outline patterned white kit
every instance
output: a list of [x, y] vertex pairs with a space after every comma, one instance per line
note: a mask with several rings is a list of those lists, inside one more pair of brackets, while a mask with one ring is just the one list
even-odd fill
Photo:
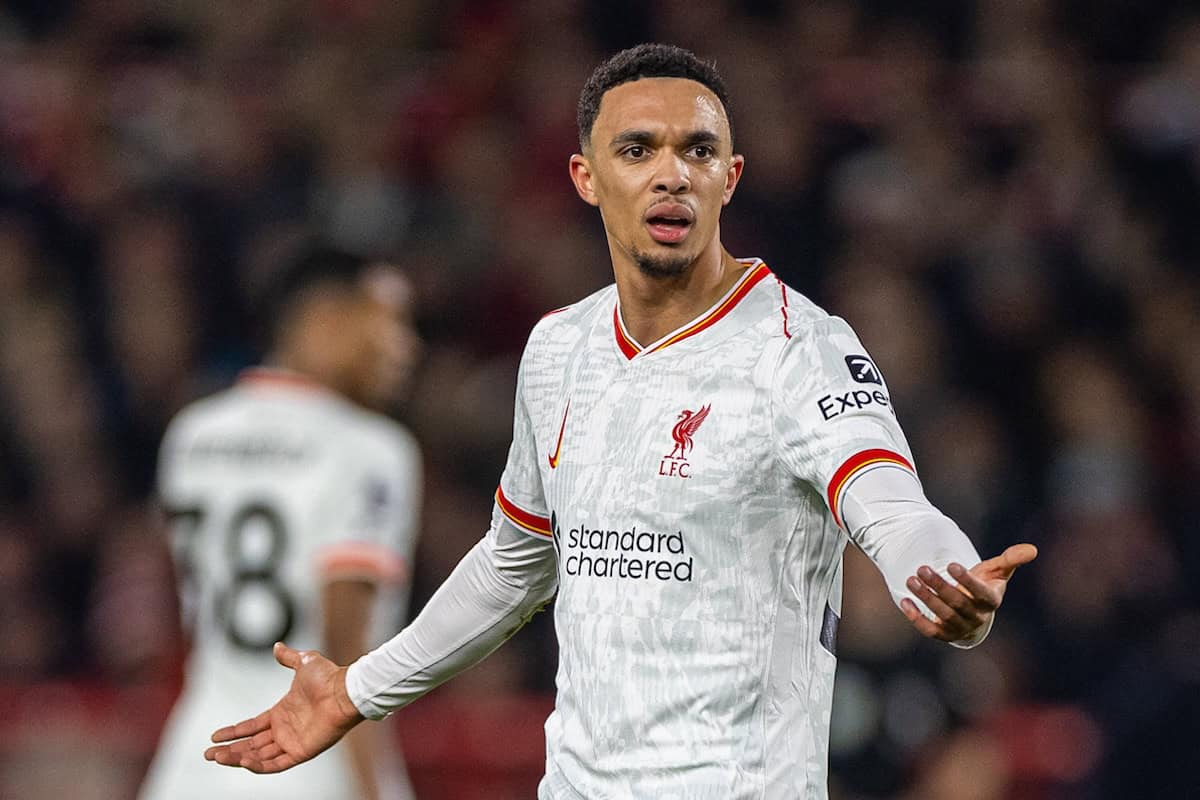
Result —
[[751, 260], [740, 281], [708, 314], [657, 342], [640, 346], [624, 330], [614, 286], [545, 318], [533, 332], [522, 362], [513, 445], [496, 500], [510, 522], [532, 536], [550, 537], [558, 554], [559, 587], [554, 613], [560, 648], [556, 709], [547, 724], [548, 763], [540, 797], [699, 799], [824, 797], [844, 533], [839, 527], [839, 493], [855, 477], [879, 465], [911, 471], [912, 460], [882, 378], [849, 327], [785, 286], [760, 261]]
[[[519, 372], [512, 447], [496, 495], [491, 527], [406, 630], [350, 667], [345, 681], [351, 701], [370, 719], [393, 712], [490, 653], [556, 594], [555, 619], [560, 651], [555, 710], [546, 724], [547, 764], [540, 800], [824, 798], [843, 552], [848, 537], [874, 560], [895, 600], [910, 596], [904, 582], [922, 563], [944, 573], [951, 561], [974, 566], [979, 557], [964, 534], [924, 498], [882, 376], [846, 323], [830, 316], [778, 281], [760, 260], [748, 260], [736, 285], [705, 314], [656, 342], [641, 346], [624, 330], [615, 286], [544, 317], [531, 334]], [[982, 629], [960, 646], [974, 646], [987, 632]]]
[[406, 573], [415, 543], [420, 499], [420, 457], [413, 438], [399, 426], [289, 372], [252, 369], [234, 388], [186, 408], [169, 427], [160, 458], [160, 495], [172, 518], [173, 545], [181, 580], [183, 610], [194, 636], [182, 695], [173, 711], [141, 796], [145, 800], [177, 800], [223, 798], [350, 800], [356, 784], [347, 759], [338, 751], [284, 773], [264, 777], [211, 764], [202, 755], [213, 730], [272, 704], [288, 689], [292, 673], [275, 662], [270, 647], [278, 639], [300, 649], [320, 649], [322, 628], [321, 587], [339, 578], [375, 580], [383, 613], [372, 623], [372, 645], [395, 632], [407, 605]]

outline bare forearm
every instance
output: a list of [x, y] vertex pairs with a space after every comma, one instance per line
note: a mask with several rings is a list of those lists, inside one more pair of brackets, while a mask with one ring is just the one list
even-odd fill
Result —
[[380, 800], [379, 783], [376, 766], [379, 761], [382, 749], [387, 743], [383, 741], [385, 730], [379, 725], [359, 725], [348, 733], [343, 741], [344, 755], [350, 759], [352, 769], [358, 784], [357, 796], [367, 800]]
[[[325, 652], [329, 659], [339, 665], [349, 665], [367, 650], [366, 631], [377, 593], [375, 585], [367, 581], [339, 580], [325, 584], [323, 592]], [[369, 800], [379, 800], [379, 765], [384, 744], [378, 726], [359, 725], [347, 734], [341, 749], [341, 757], [348, 759], [357, 784], [356, 796]]]

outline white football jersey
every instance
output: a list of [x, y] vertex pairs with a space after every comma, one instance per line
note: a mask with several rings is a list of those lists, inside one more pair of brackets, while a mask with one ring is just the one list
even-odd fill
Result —
[[159, 486], [162, 502], [172, 520], [172, 545], [179, 569], [184, 614], [193, 636], [183, 692], [172, 713], [141, 795], [144, 800], [210, 800], [216, 798], [347, 800], [357, 795], [348, 757], [337, 752], [276, 775], [261, 776], [208, 763], [202, 757], [212, 731], [272, 705], [288, 689], [293, 673], [277, 664], [270, 648], [280, 639], [301, 650], [322, 648], [321, 586], [339, 578], [375, 580], [379, 588], [378, 618], [372, 621], [370, 645], [388, 638], [403, 621], [408, 597], [407, 574], [417, 535], [421, 490], [420, 455], [414, 440], [402, 427], [296, 375], [276, 370], [250, 369], [233, 388], [185, 408], [169, 427], [161, 452]]
[[784, 285], [759, 260], [748, 260], [741, 280], [708, 313], [656, 342], [640, 345], [625, 332], [614, 285], [548, 316], [535, 327], [521, 363], [512, 449], [495, 500], [510, 522], [530, 535], [551, 538], [557, 551], [559, 588], [554, 612], [560, 650], [556, 709], [546, 723], [547, 772], [538, 792], [541, 798], [700, 800], [824, 797], [844, 543], [838, 502], [849, 481], [881, 464], [912, 471], [912, 457], [893, 413], [886, 384], [850, 327]]

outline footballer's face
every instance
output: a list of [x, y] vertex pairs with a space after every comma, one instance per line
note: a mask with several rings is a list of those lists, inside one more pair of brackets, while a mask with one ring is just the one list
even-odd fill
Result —
[[350, 394], [360, 404], [387, 412], [398, 402], [409, 380], [422, 346], [411, 317], [412, 288], [406, 277], [394, 267], [380, 265], [369, 270], [364, 277], [351, 319], [352, 341], [348, 356]]
[[586, 152], [571, 158], [571, 176], [581, 198], [600, 209], [614, 262], [634, 265], [645, 275], [667, 277], [683, 273], [706, 252], [719, 252], [719, 218], [722, 207], [729, 202], [742, 172], [743, 158], [733, 153], [729, 123], [724, 108], [715, 94], [698, 82], [680, 78], [645, 78], [615, 86], [603, 95]]

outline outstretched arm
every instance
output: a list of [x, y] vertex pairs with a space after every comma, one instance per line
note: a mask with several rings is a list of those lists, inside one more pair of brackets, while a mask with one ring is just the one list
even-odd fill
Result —
[[369, 719], [378, 719], [412, 702], [436, 686], [476, 664], [506, 641], [551, 599], [557, 587], [557, 561], [551, 539], [524, 534], [505, 521], [496, 512], [492, 531], [467, 554], [444, 584], [435, 593], [416, 620], [400, 634], [351, 665], [346, 676], [347, 691], [358, 710]]
[[972, 544], [956, 525], [927, 501], [914, 474], [898, 467], [884, 466], [862, 474], [846, 487], [842, 504], [845, 523], [851, 537], [878, 566], [899, 608], [921, 634], [967, 648], [979, 643], [988, 633], [1009, 581], [1017, 567], [1034, 560], [1038, 550], [1031, 544], [1012, 545], [997, 557], [981, 561]]
[[317, 756], [365, 718], [381, 718], [478, 662], [504, 642], [551, 598], [556, 588], [556, 561], [551, 540], [530, 537], [497, 518], [490, 533], [466, 555], [412, 624], [387, 643], [342, 669], [316, 652], [299, 652], [277, 644], [277, 660], [297, 672], [289, 692], [270, 709], [255, 717], [214, 732], [213, 741], [219, 745], [206, 750], [206, 759], [228, 766], [241, 766], [256, 772], [279, 772]]

